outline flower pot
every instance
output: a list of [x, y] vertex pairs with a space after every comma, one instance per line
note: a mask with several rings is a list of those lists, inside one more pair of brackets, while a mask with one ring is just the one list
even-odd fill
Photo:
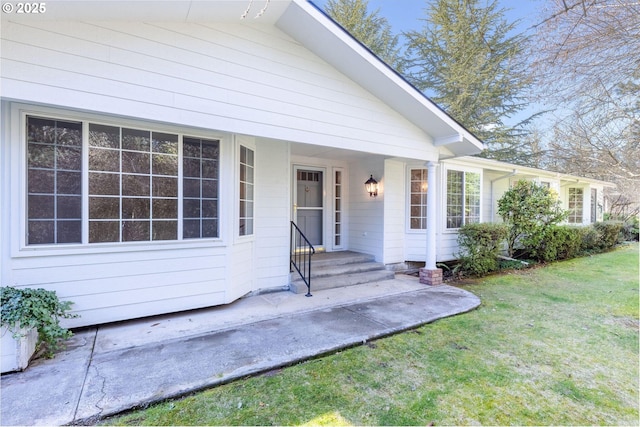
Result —
[[1, 352], [1, 373], [20, 371], [25, 369], [34, 353], [38, 339], [38, 334], [36, 328], [28, 329], [21, 329], [20, 333], [22, 336], [16, 339], [11, 331], [6, 326], [2, 326], [0, 331], [1, 339], [0, 354]]

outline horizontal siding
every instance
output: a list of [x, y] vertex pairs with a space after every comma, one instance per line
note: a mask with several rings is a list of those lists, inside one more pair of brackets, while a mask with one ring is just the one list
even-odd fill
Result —
[[254, 290], [255, 282], [255, 247], [254, 236], [249, 236], [238, 239], [240, 240], [231, 247], [230, 268], [230, 274], [229, 281], [226, 287], [226, 303], [229, 303], [241, 297]]
[[457, 242], [458, 234], [457, 232], [447, 232], [439, 235], [437, 242], [437, 262], [454, 260], [458, 258], [459, 246]]
[[426, 237], [426, 231], [422, 232], [417, 232], [405, 233], [405, 261], [425, 262], [426, 258], [426, 248], [427, 244]]
[[69, 328], [140, 317], [148, 315], [210, 306], [212, 301], [223, 301], [226, 284], [226, 257], [222, 248], [203, 248], [191, 250], [130, 252], [126, 254], [96, 254], [14, 258], [11, 262], [11, 268], [8, 282], [23, 287], [39, 287], [55, 291], [60, 299], [74, 302], [73, 311], [82, 317], [65, 321]]
[[10, 280], [21, 285], [33, 285], [38, 283], [49, 282], [55, 283], [76, 280], [87, 280], [97, 277], [117, 278], [129, 275], [140, 276], [157, 273], [184, 273], [193, 270], [209, 270], [223, 267], [225, 263], [221, 252], [215, 260], [215, 251], [206, 250], [194, 251], [185, 250], [185, 252], [177, 251], [152, 251], [129, 254], [132, 258], [124, 259], [117, 254], [72, 255], [56, 257], [16, 258], [13, 262], [13, 275]]
[[502, 220], [498, 212], [498, 201], [509, 188], [510, 182], [510, 177], [505, 177], [509, 173], [501, 172], [494, 172], [485, 170], [483, 176], [484, 181], [483, 194], [482, 217], [483, 222], [501, 222]]
[[[382, 160], [376, 159], [368, 159], [357, 163], [350, 163], [349, 168], [349, 200], [348, 204], [349, 218], [349, 246], [351, 250], [374, 255], [377, 261], [382, 262], [383, 258], [384, 237], [384, 200], [385, 196], [384, 179], [384, 165]], [[364, 183], [371, 173], [381, 184], [378, 197], [372, 198], [365, 192]]]
[[400, 263], [405, 261], [404, 248], [404, 240], [406, 207], [407, 199], [405, 193], [405, 170], [404, 163], [393, 160], [386, 160], [385, 165], [384, 188], [385, 192], [384, 205], [384, 257], [383, 262], [387, 264]]
[[[459, 247], [457, 243], [458, 232], [439, 233], [436, 237], [436, 262], [450, 261], [458, 258]], [[426, 232], [424, 233], [408, 233], [405, 235], [406, 251], [406, 261], [424, 262], [426, 258]]]
[[290, 192], [291, 184], [289, 152], [289, 144], [282, 142], [258, 140], [256, 146], [256, 259], [257, 288], [265, 289], [286, 286], [289, 282], [289, 252], [291, 197]]
[[[166, 121], [183, 120], [179, 124], [203, 126], [226, 131], [247, 133], [302, 142], [320, 142], [338, 147], [350, 146], [357, 149], [388, 154], [404, 153], [422, 158], [431, 147], [427, 136], [393, 110], [280, 31], [270, 27], [187, 24], [42, 22], [37, 26], [13, 23], [3, 26], [2, 59], [3, 88], [21, 90], [8, 96], [24, 96], [26, 101], [62, 103], [70, 108], [82, 103], [84, 108]], [[149, 116], [147, 108], [158, 110]]]
[[84, 313], [79, 313], [82, 317], [74, 319], [63, 319], [60, 324], [64, 327], [71, 328], [108, 323], [121, 320], [126, 320], [150, 316], [167, 313], [185, 311], [200, 308], [224, 304], [225, 303], [224, 292], [189, 295], [181, 292], [178, 296], [172, 296], [168, 299], [151, 300], [147, 298], [140, 302], [128, 302], [122, 303], [115, 307], [105, 307], [93, 308], [90, 312]]

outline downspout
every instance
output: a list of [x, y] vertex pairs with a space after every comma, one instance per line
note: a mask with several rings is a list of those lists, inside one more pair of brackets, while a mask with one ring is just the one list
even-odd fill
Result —
[[512, 177], [518, 173], [517, 169], [513, 169], [511, 173], [501, 176], [490, 181], [490, 189], [491, 211], [491, 222], [495, 221], [494, 215], [495, 217], [494, 189], [494, 183], [500, 180], [501, 180]]

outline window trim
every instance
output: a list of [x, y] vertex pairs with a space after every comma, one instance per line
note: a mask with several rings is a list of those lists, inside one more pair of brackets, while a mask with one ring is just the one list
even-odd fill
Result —
[[[132, 252], [141, 251], [220, 246], [226, 245], [226, 237], [225, 227], [221, 222], [218, 227], [219, 236], [214, 238], [120, 242], [88, 243], [88, 151], [87, 143], [89, 123], [148, 130], [154, 132], [178, 134], [181, 148], [183, 136], [220, 141], [220, 155], [218, 213], [219, 217], [224, 216], [224, 207], [232, 197], [220, 182], [229, 177], [227, 168], [223, 167], [228, 160], [228, 147], [231, 142], [231, 136], [227, 133], [213, 130], [209, 131], [185, 126], [134, 119], [127, 117], [111, 116], [65, 109], [18, 103], [9, 103], [7, 122], [10, 128], [7, 132], [9, 143], [3, 150], [11, 166], [7, 168], [7, 177], [16, 184], [7, 189], [11, 206], [18, 206], [16, 214], [12, 215], [10, 235], [12, 257], [22, 257], [52, 255], [74, 255], [94, 253]], [[83, 131], [82, 178], [82, 243], [28, 245], [27, 240], [27, 139], [26, 119], [28, 115], [56, 120], [81, 122]], [[182, 195], [181, 180], [178, 185], [180, 202]]]

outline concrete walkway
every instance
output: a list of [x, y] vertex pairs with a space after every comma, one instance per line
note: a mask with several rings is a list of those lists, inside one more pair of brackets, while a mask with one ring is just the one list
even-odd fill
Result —
[[78, 330], [65, 349], [50, 360], [36, 359], [24, 372], [2, 375], [0, 425], [56, 425], [89, 422], [133, 408], [220, 384], [250, 375], [274, 369], [419, 326], [446, 317], [466, 312], [477, 307], [481, 302], [474, 294], [449, 286], [427, 287], [419, 283], [417, 278], [398, 274], [396, 279], [362, 285], [319, 291], [310, 298], [288, 292], [281, 292], [248, 297], [226, 306]]

